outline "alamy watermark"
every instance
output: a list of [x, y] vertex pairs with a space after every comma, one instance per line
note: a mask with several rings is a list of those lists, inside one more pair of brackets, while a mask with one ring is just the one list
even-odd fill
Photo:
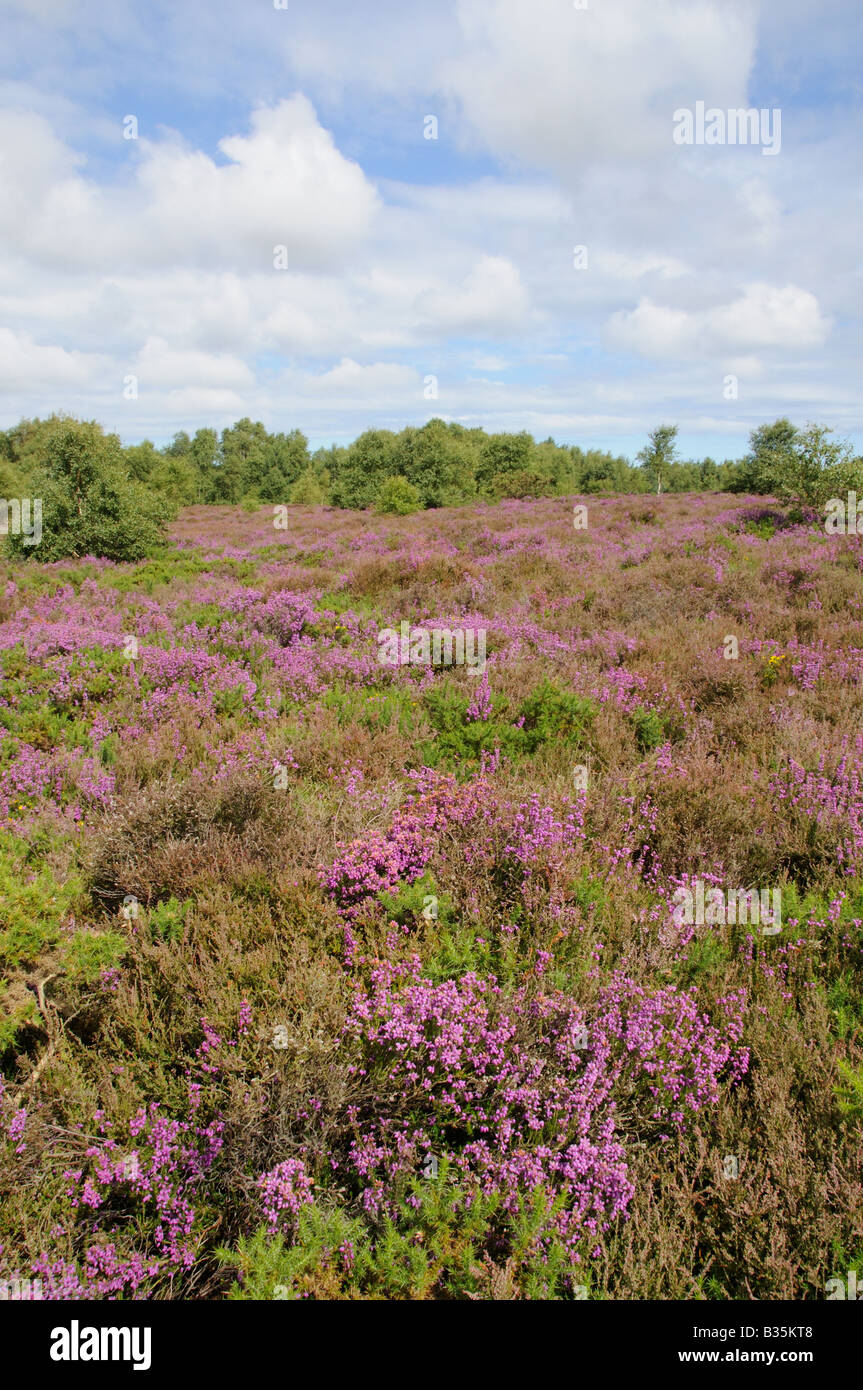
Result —
[[6, 1280], [0, 1280], [0, 1301], [39, 1301], [43, 1299], [42, 1283], [40, 1279], [27, 1279], [14, 1278]]
[[858, 497], [856, 491], [849, 491], [847, 495], [847, 505], [839, 498], [830, 498], [825, 505], [826, 516], [825, 521], [825, 533], [830, 534], [863, 534], [863, 505], [858, 512]]
[[853, 1269], [847, 1272], [847, 1281], [839, 1277], [833, 1277], [827, 1281], [825, 1291], [828, 1301], [863, 1301], [863, 1284], [858, 1291], [857, 1273]]
[[16, 499], [0, 499], [0, 535], [10, 534], [22, 537], [23, 545], [34, 546], [40, 543], [42, 536], [42, 498], [22, 498], [20, 502]]
[[78, 1320], [72, 1320], [70, 1327], [58, 1326], [52, 1330], [49, 1354], [52, 1361], [124, 1361], [133, 1363], [133, 1370], [148, 1370], [151, 1365], [152, 1330], [148, 1327], [81, 1327]]
[[413, 627], [406, 621], [402, 621], [399, 630], [391, 628], [380, 631], [378, 637], [378, 662], [383, 665], [466, 666], [470, 675], [482, 675], [486, 666], [486, 629], [452, 629]]
[[681, 145], [762, 145], [762, 155], [775, 155], [781, 152], [781, 109], [740, 108], [725, 110], [705, 107], [704, 101], [696, 101], [695, 109], [683, 108], [675, 109], [673, 138], [675, 143]]
[[781, 890], [729, 889], [727, 894], [720, 888], [713, 887], [705, 889], [704, 881], [698, 879], [693, 888], [678, 888], [673, 895], [675, 906], [672, 917], [677, 925], [732, 924], [761, 926], [761, 935], [777, 935], [781, 930]]

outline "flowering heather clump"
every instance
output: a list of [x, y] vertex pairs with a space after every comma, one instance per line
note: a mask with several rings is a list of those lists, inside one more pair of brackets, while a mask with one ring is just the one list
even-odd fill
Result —
[[[47, 1298], [97, 1298], [146, 1295], [156, 1277], [170, 1277], [192, 1268], [200, 1239], [196, 1232], [195, 1193], [222, 1148], [223, 1121], [214, 1121], [204, 1127], [166, 1117], [155, 1102], [140, 1109], [124, 1127], [107, 1123], [99, 1111], [93, 1118], [101, 1139], [85, 1150], [86, 1165], [64, 1171], [69, 1208], [90, 1232], [92, 1242], [83, 1249], [82, 1275], [76, 1277], [74, 1265], [52, 1262], [46, 1254], [33, 1264], [33, 1273], [42, 1278]], [[116, 1242], [95, 1238], [116, 1230], [123, 1213], [137, 1215], [133, 1228], [145, 1222], [150, 1231], [149, 1252], [136, 1249], [118, 1251]]]
[[301, 1206], [312, 1202], [312, 1181], [300, 1160], [287, 1159], [283, 1161], [270, 1171], [261, 1175], [257, 1182], [261, 1207], [271, 1233], [292, 1229], [296, 1224], [296, 1220]]
[[786, 767], [770, 778], [769, 789], [779, 804], [785, 804], [789, 818], [801, 820], [809, 830], [823, 826], [829, 830], [837, 861], [846, 875], [852, 876], [863, 871], [863, 736], [857, 735], [854, 755], [844, 748], [834, 770], [828, 771], [827, 758], [822, 753], [815, 767], [807, 768], [790, 757]]
[[364, 899], [392, 888], [401, 880], [412, 882], [421, 875], [443, 834], [453, 825], [468, 826], [480, 813], [484, 796], [488, 791], [487, 781], [482, 776], [466, 786], [460, 786], [453, 777], [440, 776], [429, 769], [424, 769], [414, 777], [416, 790], [399, 809], [389, 833], [374, 832], [367, 838], [342, 847], [342, 852], [330, 868], [320, 870], [321, 880], [326, 890], [350, 918]]
[[650, 1117], [680, 1129], [688, 1118], [718, 1099], [720, 1077], [737, 1080], [747, 1071], [748, 1054], [733, 1051], [743, 1029], [743, 994], [718, 1002], [724, 1019], [719, 1029], [698, 1013], [693, 997], [669, 987], [651, 996], [623, 976], [601, 991], [592, 1020], [562, 993], [542, 994], [525, 987], [506, 999], [494, 976], [484, 981], [471, 973], [437, 985], [422, 976], [421, 962], [415, 956], [403, 965], [381, 964], [371, 972], [369, 988], [357, 985], [345, 1032], [359, 1043], [361, 1059], [350, 1072], [363, 1077], [370, 1119], [354, 1105], [349, 1118], [357, 1133], [344, 1166], [362, 1185], [361, 1200], [369, 1212], [394, 1214], [400, 1180], [417, 1173], [428, 1153], [445, 1154], [461, 1177], [467, 1206], [474, 1190], [500, 1195], [503, 1211], [519, 1212], [526, 1194], [541, 1184], [563, 1200], [550, 1225], [578, 1263], [581, 1237], [606, 1231], [613, 1218], [626, 1213], [634, 1192], [623, 1147], [616, 1133], [614, 1096], [623, 1078], [627, 1091], [643, 1084], [651, 1099]]

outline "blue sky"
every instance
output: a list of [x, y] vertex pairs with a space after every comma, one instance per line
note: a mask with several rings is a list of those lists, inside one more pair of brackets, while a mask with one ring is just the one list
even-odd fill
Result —
[[[347, 441], [371, 425], [396, 429], [434, 416], [633, 454], [655, 423], [677, 422], [684, 456], [739, 456], [754, 425], [780, 416], [826, 422], [863, 451], [861, 62], [863, 6], [844, 0], [588, 0], [584, 10], [567, 0], [376, 0], [373, 7], [323, 0], [184, 0], [98, 5], [92, 0], [0, 0], [0, 425], [61, 409], [99, 419], [129, 442], [252, 416], [273, 429], [303, 428], [313, 444]], [[723, 112], [754, 107], [782, 112], [777, 154], [756, 143], [675, 144], [674, 113], [701, 103]], [[138, 139], [122, 138], [127, 115], [136, 116]], [[274, 246], [287, 247], [287, 270], [274, 267]], [[437, 118], [437, 139], [423, 138], [428, 115]]]

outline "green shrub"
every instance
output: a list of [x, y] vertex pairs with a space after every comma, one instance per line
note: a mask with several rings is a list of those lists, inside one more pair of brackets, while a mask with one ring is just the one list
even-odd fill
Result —
[[596, 712], [595, 703], [590, 699], [559, 688], [551, 681], [546, 680], [520, 704], [516, 719], [507, 718], [510, 702], [503, 696], [491, 695], [491, 716], [485, 720], [468, 718], [470, 699], [450, 685], [432, 689], [424, 696], [427, 715], [438, 734], [436, 740], [423, 746], [422, 752], [431, 767], [442, 763], [479, 762], [483, 752], [499, 749], [506, 756], [532, 755], [546, 742], [555, 741], [577, 746], [584, 742]]
[[290, 491], [289, 500], [292, 505], [317, 505], [323, 503], [325, 495], [324, 491], [312, 470], [308, 469], [302, 473], [293, 485]]
[[172, 895], [170, 898], [151, 909], [148, 914], [148, 927], [152, 940], [173, 943], [180, 941], [184, 935], [187, 914], [192, 905], [191, 901], [180, 902]]
[[596, 705], [591, 699], [561, 689], [547, 678], [520, 706], [526, 750], [531, 754], [542, 744], [550, 740], [562, 741], [577, 745], [582, 743], [596, 714]]
[[[382, 891], [376, 896], [386, 910], [388, 917], [400, 924], [416, 924], [423, 920], [426, 911], [435, 915], [429, 919], [443, 924], [452, 914], [452, 901], [449, 896], [440, 892], [431, 874], [427, 872], [410, 884], [400, 882], [394, 891]], [[434, 904], [428, 903], [430, 898], [434, 898]]]
[[655, 710], [639, 707], [632, 711], [631, 718], [635, 731], [636, 739], [639, 750], [643, 753], [651, 752], [666, 741], [666, 732], [663, 720], [659, 712]]
[[391, 476], [384, 481], [377, 498], [376, 510], [383, 513], [406, 515], [419, 510], [421, 503], [419, 491], [403, 476]]
[[282, 1235], [270, 1236], [263, 1226], [250, 1237], [240, 1237], [234, 1250], [223, 1247], [216, 1252], [222, 1265], [237, 1270], [237, 1281], [228, 1292], [229, 1300], [419, 1300], [442, 1298], [493, 1300], [516, 1297], [538, 1299], [570, 1297], [571, 1266], [560, 1240], [548, 1234], [555, 1203], [541, 1187], [526, 1196], [521, 1213], [513, 1216], [501, 1210], [501, 1193], [477, 1193], [468, 1205], [455, 1175], [442, 1158], [437, 1180], [414, 1179], [408, 1183], [395, 1220], [385, 1218], [376, 1232], [339, 1209], [325, 1209], [320, 1199], [300, 1209], [296, 1239], [292, 1242]]

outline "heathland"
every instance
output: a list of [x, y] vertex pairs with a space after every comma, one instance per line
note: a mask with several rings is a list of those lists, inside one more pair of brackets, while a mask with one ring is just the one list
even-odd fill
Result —
[[[0, 572], [0, 968], [0, 1279], [39, 1278], [46, 1298], [506, 1298], [817, 1299], [850, 1269], [863, 1274], [863, 729], [863, 540], [761, 498], [713, 493], [601, 497], [489, 501], [398, 516], [295, 504], [277, 528], [272, 507], [200, 506], [184, 509], [158, 552], [141, 560], [4, 558]], [[380, 633], [416, 629], [483, 634], [483, 663], [380, 662]], [[781, 930], [729, 911], [723, 920], [685, 921], [680, 894], [749, 891], [781, 897]]]

